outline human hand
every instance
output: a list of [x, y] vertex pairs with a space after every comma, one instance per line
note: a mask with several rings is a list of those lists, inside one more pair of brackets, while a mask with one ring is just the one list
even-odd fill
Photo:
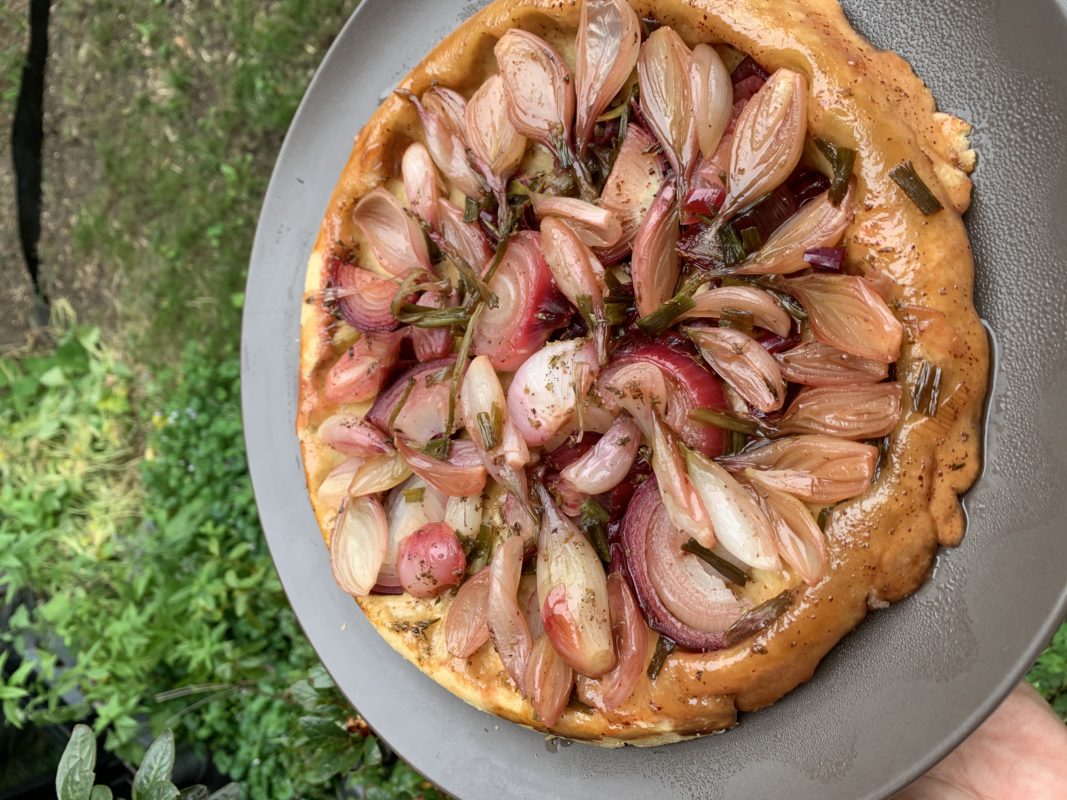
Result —
[[891, 800], [1064, 800], [1067, 796], [1067, 728], [1035, 690], [1024, 682], [1019, 684], [992, 715], [955, 750], [920, 778]]

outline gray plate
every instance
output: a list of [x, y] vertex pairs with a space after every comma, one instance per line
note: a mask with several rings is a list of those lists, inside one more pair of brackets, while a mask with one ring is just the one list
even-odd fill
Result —
[[942, 107], [975, 122], [974, 146], [980, 154], [975, 205], [967, 218], [978, 263], [977, 306], [997, 334], [997, 375], [990, 403], [985, 474], [966, 499], [970, 525], [961, 548], [941, 554], [933, 579], [913, 598], [874, 615], [826, 658], [814, 680], [769, 709], [744, 717], [739, 728], [727, 734], [667, 747], [608, 751], [583, 745], [550, 749], [543, 737], [467, 707], [389, 649], [346, 595], [335, 587], [305, 489], [294, 425], [300, 306], [307, 257], [328, 198], [357, 132], [383, 96], [430, 48], [481, 4], [459, 0], [364, 0], [326, 57], [289, 131], [264, 202], [251, 261], [243, 335], [243, 403], [249, 462], [265, 531], [288, 596], [308, 636], [339, 686], [381, 735], [429, 779], [459, 798], [515, 798], [688, 798], [861, 800], [887, 797], [937, 761], [983, 720], [1016, 682], [1048, 639], [1067, 608], [1065, 525], [1067, 494], [1067, 308], [1065, 301], [1067, 232], [1061, 213], [1067, 206], [1067, 74], [1060, 56], [1067, 41], [1067, 14], [1061, 0], [956, 0], [928, 5], [917, 0], [846, 1], [850, 18], [874, 43], [901, 53], [929, 83]]

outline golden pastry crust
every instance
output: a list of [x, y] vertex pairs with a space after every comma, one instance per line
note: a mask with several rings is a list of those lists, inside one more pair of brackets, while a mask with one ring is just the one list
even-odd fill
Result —
[[[844, 239], [851, 263], [893, 282], [889, 304], [905, 324], [905, 342], [896, 370], [905, 391], [903, 417], [891, 436], [888, 457], [868, 493], [836, 507], [827, 529], [831, 569], [818, 585], [803, 588], [791, 609], [768, 629], [730, 649], [708, 653], [675, 653], [653, 683], [643, 676], [630, 700], [620, 708], [604, 711], [595, 681], [580, 680], [578, 698], [552, 729], [553, 734], [605, 744], [660, 744], [732, 727], [737, 713], [769, 705], [810, 677], [823, 656], [875, 606], [905, 598], [927, 580], [938, 545], [957, 545], [965, 524], [958, 498], [978, 477], [981, 422], [988, 370], [988, 341], [972, 304], [973, 262], [961, 215], [969, 203], [974, 155], [967, 142], [968, 123], [937, 111], [932, 95], [901, 57], [875, 48], [852, 29], [835, 0], [637, 0], [636, 11], [672, 26], [690, 44], [720, 41], [752, 56], [770, 71], [784, 66], [805, 73], [810, 82], [809, 132], [857, 150], [858, 208]], [[406, 596], [370, 596], [358, 602], [385, 640], [433, 679], [474, 707], [543, 731], [529, 704], [516, 692], [490, 645], [466, 662], [446, 654], [442, 623], [450, 599], [419, 600]], [[419, 95], [435, 81], [469, 95], [495, 70], [492, 46], [508, 28], [523, 28], [544, 37], [570, 59], [581, 6], [577, 1], [496, 0], [446, 37], [400, 85]], [[335, 190], [309, 262], [307, 289], [320, 288], [326, 252], [336, 243], [359, 242], [350, 214], [355, 202], [373, 187], [396, 180], [403, 149], [422, 134], [412, 105], [392, 95], [362, 129]], [[309, 489], [326, 540], [336, 512], [315, 499], [318, 483], [342, 458], [316, 439], [317, 424], [338, 409], [320, 397], [322, 376], [338, 355], [325, 332], [326, 317], [319, 306], [308, 304], [303, 312], [298, 425]], [[908, 159], [946, 209], [924, 217], [888, 176], [889, 169]], [[924, 360], [942, 368], [941, 402], [934, 418], [911, 413], [910, 389]]]

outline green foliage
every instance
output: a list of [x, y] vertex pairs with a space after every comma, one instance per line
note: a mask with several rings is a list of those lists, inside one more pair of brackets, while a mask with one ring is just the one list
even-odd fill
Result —
[[[317, 663], [283, 595], [259, 527], [245, 463], [239, 405], [239, 365], [235, 352], [190, 344], [176, 369], [143, 386], [92, 330], [68, 328], [51, 354], [10, 357], [0, 361], [0, 585], [12, 599], [10, 624], [2, 636], [25, 660], [0, 686], [0, 701], [10, 723], [49, 722], [81, 718], [92, 708], [106, 747], [135, 762], [150, 731], [174, 728], [180, 741], [209, 749], [217, 766], [257, 798], [324, 796], [337, 782], [354, 781], [384, 797], [436, 796], [418, 776], [386, 759]], [[169, 772], [165, 739], [145, 760], [159, 759], [155, 773]], [[135, 411], [130, 398], [162, 397], [159, 407]], [[67, 707], [60, 696], [72, 688], [84, 694], [84, 702]], [[135, 457], [139, 428], [148, 429], [142, 460]]]
[[[204, 800], [231, 800], [240, 796], [238, 784], [230, 784], [211, 794], [204, 786], [195, 786], [180, 792], [170, 780], [175, 760], [174, 738], [169, 728], [149, 747], [132, 783], [132, 800], [176, 800], [180, 797]], [[56, 792], [58, 800], [111, 800], [112, 795], [108, 786], [94, 785], [96, 744], [92, 731], [88, 726], [80, 724], [75, 726], [63, 754], [56, 776]]]
[[1027, 676], [1030, 683], [1043, 694], [1063, 720], [1067, 723], [1067, 622], [1057, 630], [1050, 645], [1039, 658]]

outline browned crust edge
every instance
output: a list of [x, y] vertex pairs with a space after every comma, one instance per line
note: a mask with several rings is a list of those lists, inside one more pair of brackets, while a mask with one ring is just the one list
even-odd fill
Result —
[[[905, 388], [905, 409], [911, 409], [910, 390], [923, 360], [942, 367], [942, 403], [932, 419], [907, 412], [891, 437], [887, 463], [871, 491], [835, 510], [828, 529], [832, 570], [822, 582], [805, 590], [788, 613], [755, 639], [719, 653], [673, 655], [654, 684], [644, 678], [625, 707], [608, 712], [599, 707], [595, 683], [584, 683], [579, 693], [590, 709], [569, 708], [550, 733], [606, 745], [666, 743], [733, 726], [737, 711], [765, 707], [811, 676], [824, 654], [867, 615], [868, 599], [893, 602], [909, 595], [927, 579], [938, 545], [955, 546], [963, 535], [964, 520], [958, 498], [978, 476], [980, 452], [979, 426], [987, 385], [988, 343], [972, 304], [973, 258], [960, 216], [969, 203], [974, 154], [967, 145], [968, 123], [938, 112], [930, 92], [900, 56], [877, 49], [852, 30], [835, 0], [638, 0], [635, 9], [673, 26], [689, 42], [724, 42], [746, 52], [771, 69], [790, 66], [810, 78], [809, 128], [813, 133], [857, 148], [860, 208], [845, 238], [851, 262], [895, 282], [891, 302], [906, 326], [905, 346], [896, 370]], [[374, 596], [358, 602], [388, 643], [449, 691], [476, 707], [542, 731], [530, 705], [514, 690], [488, 645], [465, 664], [444, 652], [442, 624], [419, 625], [445, 616], [449, 601]], [[555, 41], [574, 36], [579, 3], [542, 0], [496, 0], [445, 38], [400, 85], [419, 95], [435, 80], [469, 95], [494, 69], [491, 45], [510, 27], [521, 27]], [[422, 136], [411, 105], [394, 96], [385, 101], [362, 129], [334, 192], [308, 265], [308, 290], [319, 288], [324, 255], [334, 242], [358, 242], [349, 214], [356, 199], [398, 174], [398, 159], [407, 143]], [[335, 511], [316, 502], [314, 489], [338, 458], [315, 440], [315, 427], [326, 413], [317, 393], [323, 367], [336, 356], [320, 335], [325, 321], [320, 308], [305, 304], [302, 320], [298, 430], [315, 513], [327, 541]], [[889, 179], [888, 169], [908, 159], [946, 207], [941, 213], [924, 218]]]

